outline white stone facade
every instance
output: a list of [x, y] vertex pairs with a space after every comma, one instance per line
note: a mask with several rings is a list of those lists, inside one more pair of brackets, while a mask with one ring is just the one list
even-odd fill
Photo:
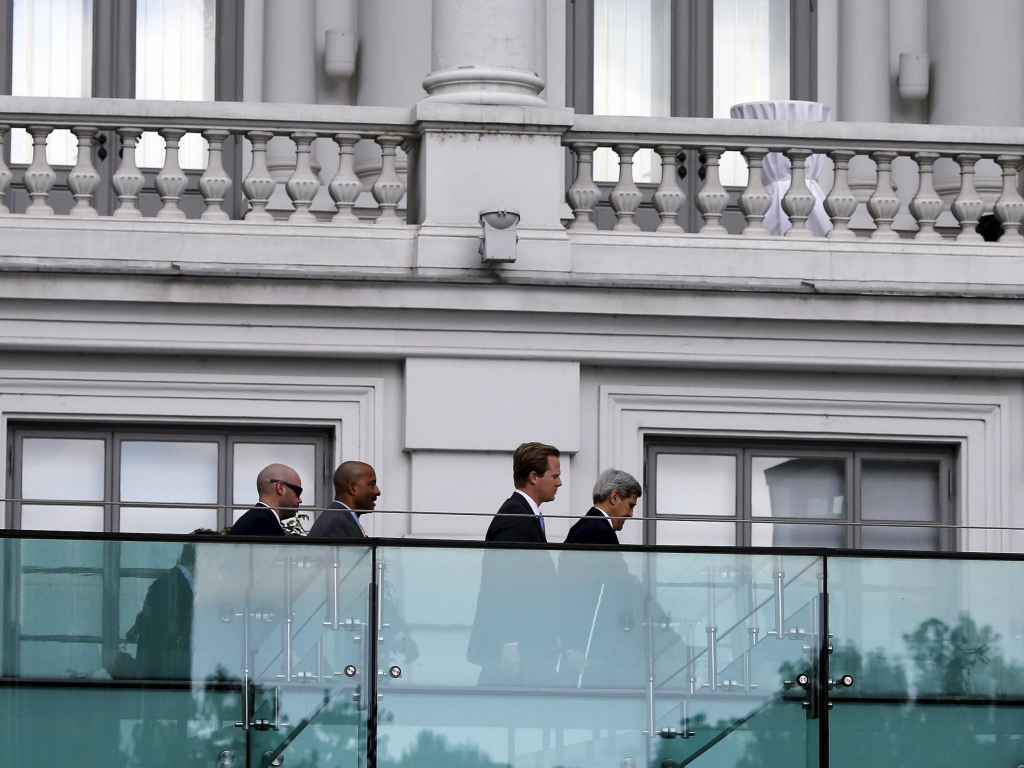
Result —
[[[1024, 214], [1017, 173], [1024, 151], [1024, 6], [1015, 0], [817, 0], [817, 93], [840, 121], [816, 124], [579, 115], [566, 105], [566, 0], [247, 0], [244, 10], [244, 104], [0, 97], [0, 124], [37, 127], [33, 165], [16, 171], [8, 202], [31, 197], [35, 208], [0, 217], [0, 441], [15, 423], [207, 424], [323, 427], [333, 435], [334, 460], [361, 459], [376, 466], [384, 509], [490, 514], [511, 491], [510, 453], [522, 440], [550, 441], [562, 449], [565, 486], [550, 507], [552, 541], [588, 508], [593, 480], [610, 465], [644, 477], [646, 436], [943, 445], [956, 450], [958, 547], [975, 550], [1024, 551], [1024, 240], [1017, 232]], [[102, 174], [81, 166], [80, 207], [67, 216], [50, 188], [73, 185], [38, 150], [51, 127], [121, 131], [205, 132], [214, 141], [245, 134], [241, 174], [213, 167], [191, 187], [198, 221], [177, 216], [182, 170], [169, 158], [155, 180], [121, 161], [113, 215], [98, 215], [89, 202]], [[758, 227], [768, 200], [756, 177], [743, 191], [718, 185], [716, 158], [728, 150], [787, 152], [798, 163], [813, 152], [831, 155], [821, 181], [835, 228], [828, 237], [770, 236]], [[667, 228], [655, 233], [631, 225], [642, 196], [627, 176], [610, 192], [575, 172], [597, 146], [617, 147], [625, 168], [637, 148], [656, 148], [669, 169], [652, 204]], [[418, 517], [397, 513], [363, 518], [376, 536], [480, 537], [486, 516]], [[684, 201], [674, 185], [675, 156], [686, 149], [709, 158], [696, 199], [700, 231], [672, 231]], [[515, 262], [481, 262], [481, 210], [519, 211]], [[358, 53], [352, 77], [335, 81], [323, 74], [328, 29], [355, 33]], [[928, 53], [931, 79], [925, 106], [899, 97], [900, 53]], [[218, 214], [227, 180], [271, 214], [237, 221]], [[814, 200], [796, 178], [783, 204], [795, 223], [806, 219]], [[617, 231], [588, 226], [594, 199], [610, 199]], [[973, 227], [985, 212], [995, 214], [1005, 230], [999, 243], [983, 242]], [[143, 184], [162, 215], [135, 216], [133, 196]], [[747, 232], [719, 224], [746, 211]], [[640, 544], [641, 524], [629, 523], [622, 538]], [[264, 167], [253, 144], [272, 138]], [[894, 190], [882, 169], [893, 160]]]

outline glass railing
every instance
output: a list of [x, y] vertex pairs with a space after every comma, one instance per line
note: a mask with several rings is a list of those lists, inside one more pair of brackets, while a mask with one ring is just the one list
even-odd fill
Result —
[[170, 541], [18, 536], [10, 532], [0, 542], [3, 608], [0, 638], [0, 737], [11, 765], [135, 767], [182, 766], [397, 768], [725, 768], [847, 766], [881, 763], [1012, 768], [1024, 761], [1024, 604], [1018, 594], [1024, 560], [956, 557], [862, 557], [850, 553], [509, 547], [377, 540], [342, 546], [294, 540], [255, 543], [203, 537]]

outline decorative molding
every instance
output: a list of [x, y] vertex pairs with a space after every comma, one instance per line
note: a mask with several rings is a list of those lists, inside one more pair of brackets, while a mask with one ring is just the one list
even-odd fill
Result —
[[[884, 392], [823, 392], [603, 385], [599, 390], [599, 466], [616, 467], [643, 478], [645, 437], [652, 434], [761, 439], [873, 440], [899, 442], [958, 444], [959, 448], [958, 471], [959, 519], [968, 525], [1005, 527], [1010, 525], [1009, 397], [991, 396], [913, 395]], [[960, 537], [960, 548], [966, 551], [1008, 552], [1011, 538], [1009, 531], [965, 530]], [[644, 514], [638, 504], [637, 516]]]
[[[342, 457], [370, 462], [381, 472], [383, 467], [383, 378], [345, 379], [322, 377], [261, 376], [257, 379], [235, 375], [147, 374], [114, 372], [40, 371], [31, 376], [0, 373], [0, 446], [6, 451], [10, 420], [104, 422], [191, 425], [217, 424], [247, 426], [320, 426], [334, 431], [334, 461], [339, 463]], [[6, 493], [6, 472], [0, 481]]]

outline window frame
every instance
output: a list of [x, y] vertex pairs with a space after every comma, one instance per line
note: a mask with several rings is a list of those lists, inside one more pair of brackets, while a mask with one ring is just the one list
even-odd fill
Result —
[[6, 528], [21, 530], [23, 504], [32, 505], [38, 501], [22, 499], [23, 440], [27, 438], [102, 439], [105, 443], [104, 460], [104, 500], [100, 502], [83, 502], [82, 506], [103, 506], [104, 533], [120, 532], [120, 467], [121, 445], [124, 441], [211, 442], [218, 444], [218, 468], [217, 531], [233, 524], [233, 484], [234, 446], [239, 443], [314, 444], [315, 481], [312, 485], [313, 498], [303, 500], [310, 507], [324, 507], [334, 495], [331, 481], [333, 450], [333, 437], [327, 430], [304, 426], [292, 428], [278, 426], [190, 425], [127, 423], [74, 424], [64, 427], [30, 422], [10, 424], [8, 430], [8, 457], [7, 486], [10, 490], [10, 500], [6, 506], [4, 524]]
[[[644, 499], [643, 544], [657, 545], [657, 525], [659, 520], [692, 520], [686, 516], [657, 514], [657, 458], [663, 454], [733, 455], [737, 457], [736, 488], [736, 517], [722, 517], [721, 522], [732, 522], [735, 526], [735, 547], [752, 547], [753, 525], [769, 522], [806, 521], [806, 518], [754, 517], [752, 513], [752, 458], [756, 456], [796, 458], [842, 458], [846, 464], [846, 490], [844, 502], [846, 516], [844, 549], [862, 550], [862, 528], [878, 521], [863, 521], [861, 514], [861, 470], [863, 460], [922, 461], [936, 462], [939, 466], [939, 524], [947, 527], [939, 528], [938, 549], [929, 551], [948, 552], [957, 551], [957, 526], [961, 517], [956, 474], [958, 446], [946, 443], [926, 444], [896, 444], [860, 441], [729, 440], [725, 439], [676, 438], [659, 435], [644, 442]], [[899, 520], [901, 527], [929, 527], [928, 523]]]

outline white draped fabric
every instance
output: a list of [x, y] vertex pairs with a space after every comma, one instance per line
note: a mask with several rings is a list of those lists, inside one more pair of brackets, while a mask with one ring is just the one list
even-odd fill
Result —
[[[831, 121], [830, 107], [817, 102], [790, 100], [774, 100], [738, 104], [731, 107], [730, 114], [733, 119], [755, 119], [822, 122]], [[762, 179], [773, 201], [764, 219], [764, 226], [772, 235], [783, 235], [791, 226], [789, 218], [782, 208], [782, 200], [791, 185], [791, 161], [781, 153], [771, 152], [763, 160]], [[817, 181], [824, 164], [825, 155], [813, 154], [806, 161], [806, 185], [817, 201], [807, 221], [807, 228], [816, 236], [825, 236], [832, 228], [832, 224], [823, 206], [826, 195]]]

